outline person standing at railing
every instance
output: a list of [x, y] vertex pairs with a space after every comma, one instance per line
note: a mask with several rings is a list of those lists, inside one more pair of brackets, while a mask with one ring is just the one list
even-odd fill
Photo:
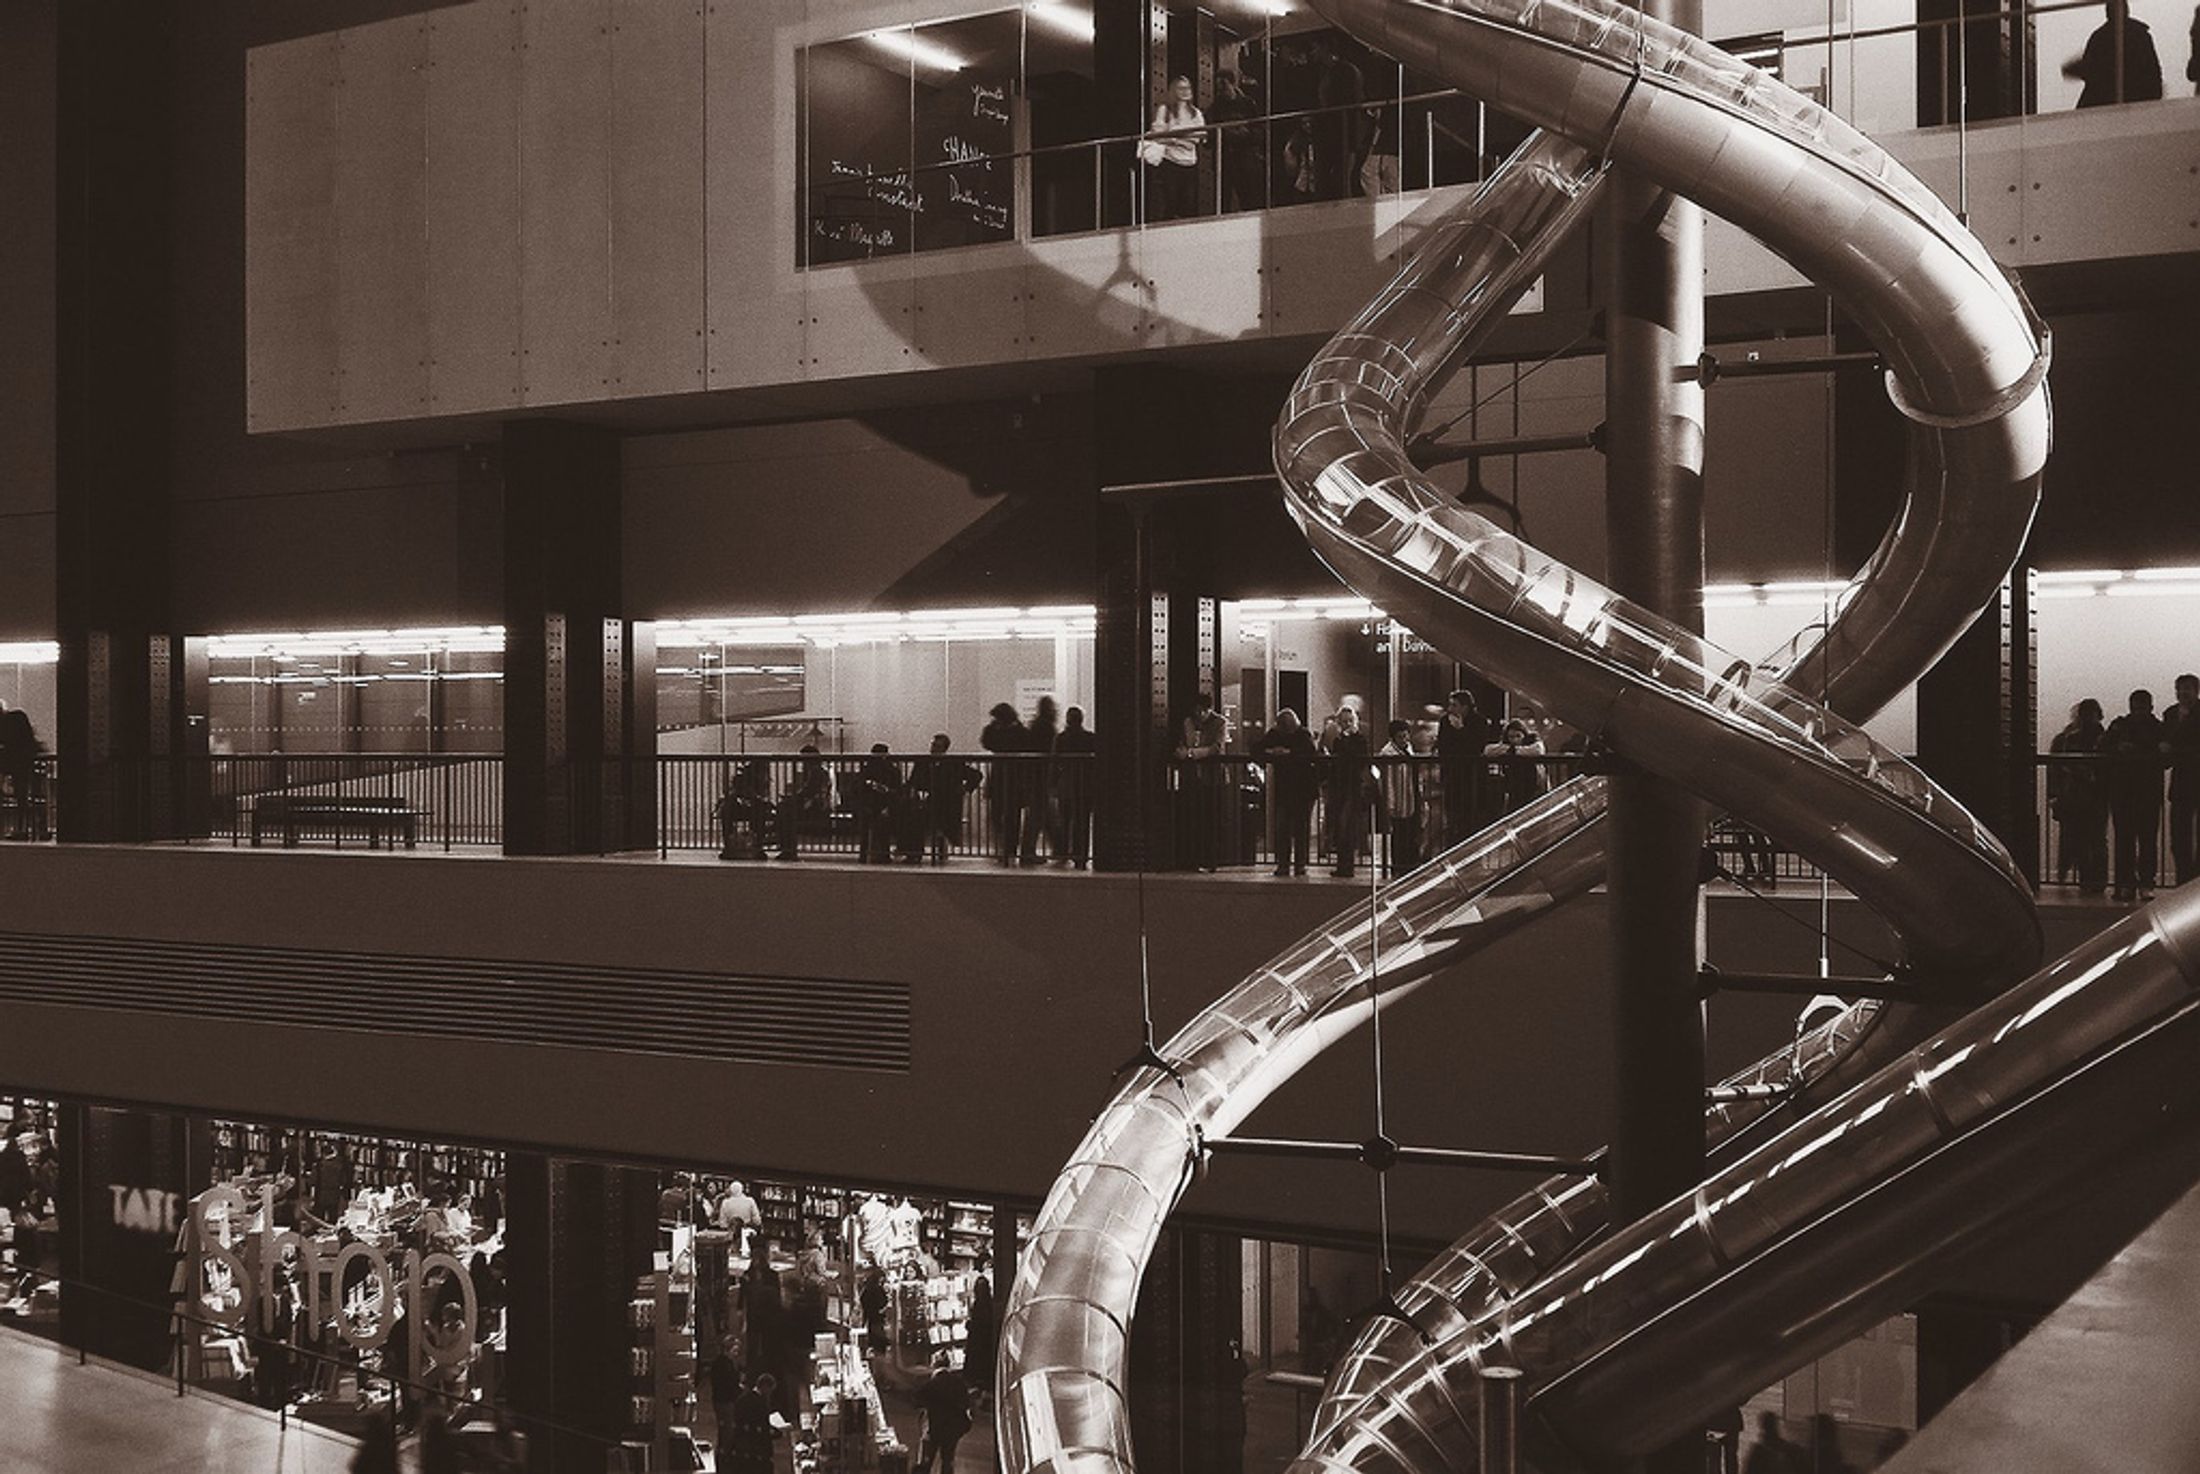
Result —
[[2167, 751], [2162, 723], [2155, 714], [2152, 693], [2136, 689], [2129, 696], [2129, 711], [2107, 727], [2101, 747], [2107, 756], [2109, 799], [2115, 839], [2115, 899], [2126, 902], [2150, 900], [2160, 867], [2158, 834], [2162, 812], [2162, 772]]
[[1054, 797], [1065, 848], [1056, 852], [1057, 863], [1065, 859], [1076, 868], [1085, 869], [1089, 857], [1094, 805], [1097, 742], [1095, 733], [1086, 726], [1083, 708], [1071, 705], [1065, 713], [1065, 724], [1054, 745], [1059, 759], [1054, 766]]
[[1268, 787], [1274, 806], [1275, 876], [1306, 875], [1311, 842], [1311, 821], [1316, 792], [1316, 744], [1295, 711], [1286, 707], [1277, 713], [1275, 724], [1261, 738], [1254, 752], [1268, 767]]
[[1156, 107], [1147, 138], [1140, 143], [1139, 154], [1146, 176], [1147, 220], [1155, 222], [1189, 218], [1198, 213], [1197, 180], [1200, 138], [1208, 123], [1194, 100], [1194, 87], [1189, 77], [1180, 75], [1172, 79], [1168, 99]]
[[934, 734], [928, 755], [916, 763], [909, 785], [922, 829], [915, 851], [904, 855], [912, 864], [921, 861], [928, 850], [934, 863], [944, 864], [952, 846], [961, 844], [965, 796], [977, 790], [983, 780], [974, 766], [949, 754], [951, 740], [947, 733]]
[[1510, 813], [1524, 806], [1545, 791], [1544, 777], [1540, 763], [1546, 752], [1539, 734], [1530, 731], [1525, 722], [1516, 719], [1507, 721], [1496, 739], [1485, 746], [1483, 755], [1489, 766], [1487, 781], [1492, 792], [1501, 795], [1502, 813]]
[[26, 839], [38, 833], [32, 817], [36, 763], [42, 747], [27, 712], [0, 703], [0, 800], [4, 800], [8, 819], [7, 839]]
[[[2107, 19], [2089, 35], [2081, 55], [2064, 64], [2063, 75], [2084, 83], [2076, 107], [2083, 108], [2125, 102], [2162, 100], [2164, 93], [2162, 70], [2149, 26], [2129, 14], [2127, 0], [2109, 0]], [[2120, 88], [2116, 54], [2120, 22], [2122, 61]]]
[[1027, 728], [1026, 744], [1031, 755], [1015, 776], [1024, 786], [1024, 814], [1019, 855], [1020, 864], [1033, 865], [1039, 864], [1038, 843], [1042, 831], [1046, 834], [1051, 855], [1059, 859], [1064, 847], [1053, 803], [1054, 791], [1054, 755], [1060, 732], [1059, 708], [1053, 696], [1042, 695], [1036, 702], [1034, 718]]
[[1369, 741], [1361, 726], [1358, 708], [1348, 705], [1338, 711], [1328, 750], [1329, 767], [1326, 791], [1326, 824], [1333, 851], [1333, 876], [1351, 879], [1367, 832], [1368, 813], [1376, 799]]
[[1221, 760], [1226, 741], [1226, 723], [1207, 692], [1201, 692], [1195, 699], [1194, 711], [1183, 720], [1179, 743], [1175, 751], [1179, 799], [1177, 811], [1184, 838], [1183, 860], [1201, 872], [1213, 872], [1217, 867], [1224, 794], [1227, 776]]
[[2109, 807], [2105, 777], [2100, 768], [2100, 753], [2105, 735], [2102, 706], [2094, 698], [2084, 698], [2072, 708], [2072, 721], [2050, 741], [2050, 752], [2078, 760], [2048, 766], [2049, 808], [2058, 825], [2057, 876], [2066, 882], [2074, 876], [2084, 893], [2099, 895], [2107, 885]]
[[798, 834], [805, 823], [822, 828], [829, 837], [833, 794], [832, 779], [816, 744], [805, 744], [792, 782], [777, 802], [776, 810], [779, 846], [777, 858], [787, 861], [798, 860]]
[[1410, 721], [1398, 719], [1389, 722], [1387, 743], [1377, 753], [1383, 829], [1386, 834], [1386, 871], [1393, 876], [1412, 870], [1421, 857], [1421, 812]]
[[2177, 677], [2175, 684], [2176, 701], [2164, 715], [2165, 740], [2170, 768], [2169, 795], [2170, 841], [2176, 883], [2182, 885], [2200, 873], [2200, 675], [2188, 673]]
[[1020, 803], [1025, 789], [1018, 776], [1012, 772], [1019, 755], [1027, 751], [1029, 734], [1013, 706], [1005, 702], [996, 704], [989, 712], [989, 721], [980, 733], [980, 745], [993, 756], [986, 781], [986, 796], [992, 811], [991, 816], [997, 859], [1001, 865], [1015, 865], [1022, 826]]
[[895, 821], [903, 793], [903, 780], [899, 767], [889, 758], [890, 749], [886, 743], [875, 743], [859, 769], [855, 800], [860, 858], [863, 863], [891, 863]]
[[1450, 692], [1436, 734], [1436, 749], [1444, 799], [1445, 843], [1456, 843], [1478, 829], [1482, 817], [1478, 798], [1484, 748], [1498, 736], [1496, 726], [1480, 712], [1473, 691], [1460, 689]]
[[1335, 37], [1323, 36], [1317, 44], [1316, 102], [1322, 113], [1315, 119], [1314, 148], [1315, 195], [1321, 200], [1345, 199], [1358, 171], [1365, 149], [1369, 121], [1364, 110], [1366, 91], [1364, 74], [1352, 59], [1340, 51]]
[[1260, 106], [1237, 73], [1223, 70], [1216, 77], [1217, 94], [1209, 116], [1216, 125], [1217, 159], [1223, 210], [1228, 213], [1262, 209], [1266, 205], [1267, 153]]

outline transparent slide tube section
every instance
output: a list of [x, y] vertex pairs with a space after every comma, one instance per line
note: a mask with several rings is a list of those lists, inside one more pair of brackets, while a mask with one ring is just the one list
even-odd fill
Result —
[[[1744, 64], [1615, 6], [1322, 0], [1319, 8], [1361, 37], [1552, 131], [1530, 143], [1308, 367], [1277, 426], [1277, 461], [1294, 518], [1346, 581], [1446, 650], [1523, 690], [1626, 756], [1759, 823], [1837, 876], [1890, 920], [1919, 976], [1952, 996], [1988, 996], [2035, 963], [2039, 940], [2026, 889], [1997, 844], [1940, 791], [1851, 726], [1921, 674], [1989, 599], [2023, 543], [2048, 445], [2044, 344], [2023, 297], [1938, 203], [1866, 140]], [[1831, 288], [1892, 364], [1889, 391], [1916, 425], [1927, 474], [1824, 630], [1761, 664], [1728, 657], [1451, 504], [1402, 451], [1431, 395], [1587, 209], [1605, 161], [1636, 170], [1735, 219]], [[1130, 1468], [1123, 1355], [1139, 1274], [1208, 1134], [1228, 1131], [1307, 1058], [1366, 1018], [1372, 986], [1394, 997], [1587, 887], [1602, 874], [1601, 787], [1591, 779], [1567, 787], [1309, 938], [1188, 1025], [1167, 1047], [1187, 1081], [1144, 1072], [1103, 1113], [1049, 1198], [1003, 1325], [1003, 1458], [1014, 1469]], [[1546, 1355], [1520, 1362], [1539, 1378], [1585, 1362], [1664, 1295], [1682, 1294], [1735, 1251], [1683, 1223], [1674, 1254], [1642, 1253], [1555, 1302], [1542, 1291], [1607, 1224], [1601, 1186], [1548, 1184], [1460, 1242], [1401, 1292], [1435, 1345], [1382, 1322], [1340, 1364], [1303, 1463], [1307, 1468], [1471, 1468], [1474, 1369], [1540, 1337]], [[1914, 1033], [1862, 1008], [1751, 1073], [1830, 1097], [1869, 1074]], [[1866, 1178], [1819, 1168], [1782, 1209], [1815, 1214]], [[1714, 1124], [1729, 1161], [1762, 1162], [1739, 1107]], [[1371, 936], [1381, 939], [1382, 978], [1369, 968]]]

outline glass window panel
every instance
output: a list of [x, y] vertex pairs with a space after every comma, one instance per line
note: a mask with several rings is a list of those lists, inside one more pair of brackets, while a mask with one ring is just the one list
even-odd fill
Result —
[[1015, 93], [1022, 64], [1023, 14], [1007, 11], [918, 28], [913, 34], [916, 185], [915, 249], [922, 250], [1007, 240], [1014, 236], [1015, 114], [1023, 105]]
[[913, 59], [921, 55], [913, 31], [901, 28], [810, 47], [802, 53], [802, 146], [806, 194], [804, 205], [806, 261], [814, 265], [905, 253], [911, 249], [915, 190], [911, 176]]

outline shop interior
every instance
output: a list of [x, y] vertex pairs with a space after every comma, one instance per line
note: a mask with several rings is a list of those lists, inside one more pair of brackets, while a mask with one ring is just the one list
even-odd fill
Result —
[[5, 1121], [5, 1140], [0, 1142], [0, 1314], [10, 1326], [48, 1336], [59, 1335], [59, 1161], [56, 1145], [57, 1106], [52, 1101], [29, 1096], [0, 1094], [0, 1121]]

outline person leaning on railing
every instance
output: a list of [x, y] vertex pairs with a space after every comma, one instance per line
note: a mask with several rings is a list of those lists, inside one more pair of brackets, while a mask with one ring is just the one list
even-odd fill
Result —
[[1260, 739], [1254, 753], [1268, 766], [1275, 825], [1275, 876], [1306, 875], [1311, 842], [1311, 820], [1316, 791], [1316, 744], [1295, 711], [1285, 707], [1277, 713], [1275, 724]]
[[1200, 137], [1208, 123], [1194, 100], [1193, 85], [1189, 77], [1180, 75], [1171, 80], [1169, 99], [1156, 107], [1148, 136], [1139, 146], [1139, 157], [1146, 170], [1147, 220], [1157, 222], [1192, 217], [1197, 211], [1197, 174]]
[[2049, 765], [2047, 776], [2050, 812], [2057, 824], [2056, 877], [2065, 882], [2074, 876], [2084, 893], [2099, 895], [2106, 889], [2108, 866], [2107, 830], [2109, 814], [2105, 778], [2097, 758], [2105, 733], [2102, 707], [2096, 699], [2086, 697], [2072, 708], [2072, 721], [2050, 741], [2050, 752], [2073, 760]]

